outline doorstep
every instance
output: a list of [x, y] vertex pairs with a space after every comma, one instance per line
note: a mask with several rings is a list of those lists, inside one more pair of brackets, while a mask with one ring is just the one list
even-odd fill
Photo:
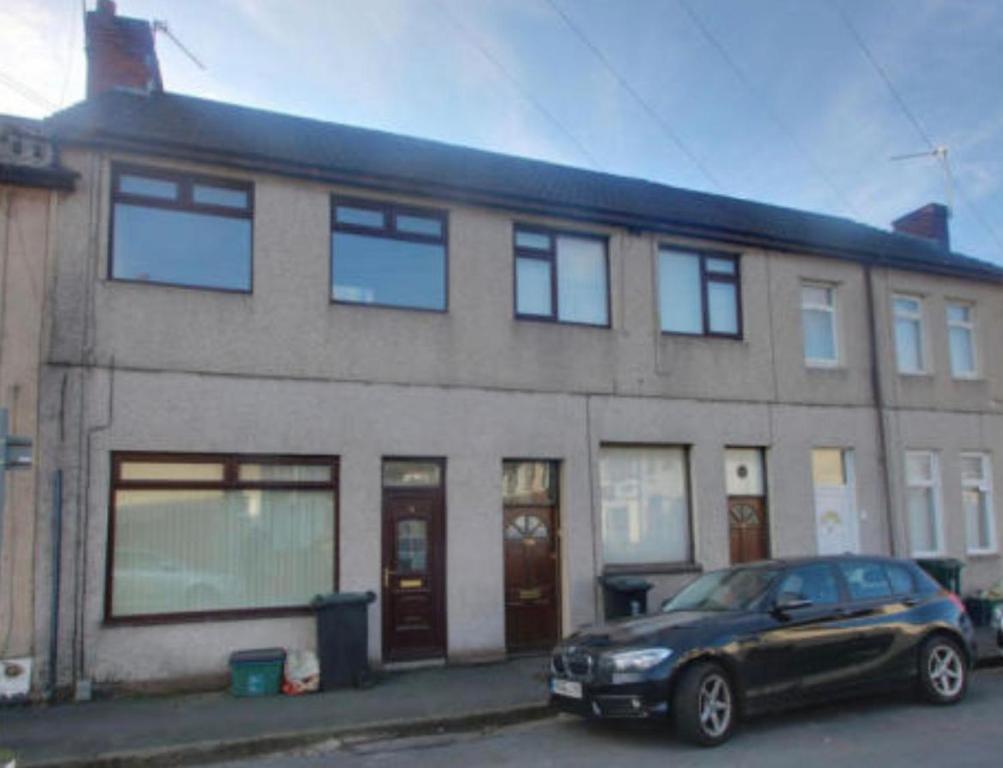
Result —
[[161, 697], [123, 698], [85, 703], [0, 710], [0, 744], [18, 753], [18, 765], [39, 768], [122, 768], [128, 765], [177, 765], [280, 751], [328, 739], [371, 734], [412, 735], [443, 730], [463, 730], [542, 717], [548, 713], [546, 682], [547, 657], [540, 656], [473, 666], [451, 666], [382, 674], [371, 689], [347, 689], [294, 697], [282, 696], [236, 699], [224, 693]]

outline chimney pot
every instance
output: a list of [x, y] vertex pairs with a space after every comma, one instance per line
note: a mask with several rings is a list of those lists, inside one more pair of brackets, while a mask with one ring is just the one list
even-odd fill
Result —
[[948, 222], [949, 216], [949, 209], [944, 205], [937, 203], [930, 203], [903, 216], [892, 222], [892, 228], [896, 232], [920, 237], [935, 241], [945, 250], [950, 250], [950, 243]]

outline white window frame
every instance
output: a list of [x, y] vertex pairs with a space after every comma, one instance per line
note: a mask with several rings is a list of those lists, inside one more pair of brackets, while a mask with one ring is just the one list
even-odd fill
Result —
[[[980, 364], [980, 359], [977, 341], [976, 327], [977, 323], [975, 303], [961, 300], [951, 300], [946, 302], [945, 311], [948, 332], [947, 334], [950, 370], [952, 378], [959, 379], [974, 379], [979, 378]], [[951, 343], [951, 331], [956, 328], [964, 330], [969, 334], [972, 353], [972, 360], [973, 366], [971, 371], [958, 372], [954, 370]], [[950, 312], [951, 308], [966, 308], [969, 312], [969, 321], [959, 321], [950, 319]]]
[[[939, 452], [933, 450], [917, 449], [905, 451], [904, 457], [903, 474], [907, 495], [910, 488], [930, 489], [932, 496], [935, 520], [935, 530], [937, 538], [936, 548], [930, 551], [912, 550], [912, 533], [911, 528], [912, 522], [909, 514], [907, 501], [905, 508], [905, 515], [906, 521], [909, 526], [910, 549], [913, 557], [936, 557], [944, 554], [945, 546], [942, 494], [942, 484]], [[908, 471], [909, 460], [910, 456], [922, 456], [930, 458], [931, 477], [930, 481], [922, 481], [910, 483]]]
[[[892, 315], [893, 323], [892, 332], [896, 358], [896, 367], [900, 375], [928, 375], [931, 371], [929, 351], [927, 347], [927, 337], [924, 319], [924, 297], [915, 294], [895, 293], [892, 297]], [[898, 346], [897, 326], [900, 319], [903, 320], [916, 322], [918, 327], [918, 349], [920, 366], [916, 369], [903, 369], [901, 355]], [[916, 312], [901, 312], [896, 305], [899, 300], [915, 301], [918, 306]]]
[[[834, 358], [812, 358], [805, 355], [805, 365], [814, 368], [832, 368], [839, 367], [842, 363], [841, 339], [839, 329], [839, 306], [837, 284], [819, 281], [806, 280], [801, 283], [802, 338], [805, 333], [804, 314], [805, 310], [829, 312], [833, 335]], [[805, 288], [812, 288], [828, 291], [830, 298], [830, 304], [824, 305], [805, 301], [804, 292]]]
[[967, 540], [967, 515], [965, 520], [966, 530], [966, 552], [971, 555], [987, 555], [996, 554], [998, 546], [997, 540], [992, 478], [992, 462], [989, 453], [978, 451], [962, 452], [959, 459], [978, 459], [981, 464], [982, 475], [980, 480], [965, 480], [963, 473], [961, 478], [962, 491], [969, 490], [975, 490], [985, 495], [988, 514], [987, 528], [989, 537], [989, 547], [984, 548], [972, 546], [971, 542]]

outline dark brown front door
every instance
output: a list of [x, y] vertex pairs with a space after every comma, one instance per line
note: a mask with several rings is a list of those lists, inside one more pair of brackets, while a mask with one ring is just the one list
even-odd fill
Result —
[[728, 505], [731, 563], [736, 564], [766, 559], [769, 557], [768, 527], [765, 499], [761, 497], [728, 497]]
[[509, 507], [505, 509], [504, 543], [505, 557], [506, 643], [510, 651], [549, 649], [557, 642], [557, 612], [555, 514], [554, 508], [532, 507], [527, 508]]
[[504, 481], [505, 501], [503, 523], [505, 578], [506, 645], [511, 653], [552, 648], [559, 638], [558, 546], [558, 516], [556, 500], [556, 462], [506, 462]]
[[[409, 485], [407, 462], [396, 462], [395, 472], [388, 471], [389, 461], [384, 464], [383, 516], [383, 651], [385, 660], [411, 660], [445, 656], [444, 545], [444, 501], [441, 464], [422, 461], [409, 475], [420, 480]], [[438, 477], [439, 485], [419, 484], [430, 473]], [[392, 473], [397, 480], [396, 484], [387, 480]]]

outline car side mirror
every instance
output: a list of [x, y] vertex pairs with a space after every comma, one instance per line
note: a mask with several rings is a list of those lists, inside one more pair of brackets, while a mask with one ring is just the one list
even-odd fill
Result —
[[782, 598], [775, 603], [771, 612], [776, 616], [780, 618], [785, 618], [791, 612], [801, 609], [810, 607], [814, 604], [810, 599], [800, 598]]

